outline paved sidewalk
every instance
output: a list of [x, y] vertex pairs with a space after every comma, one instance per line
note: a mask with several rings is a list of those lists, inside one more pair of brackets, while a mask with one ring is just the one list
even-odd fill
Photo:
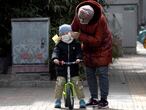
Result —
[[[146, 49], [142, 49], [142, 45], [138, 45], [138, 55], [126, 55], [121, 58], [118, 59], [115, 63], [110, 66], [109, 76], [110, 80], [109, 103], [109, 109], [107, 110], [146, 110]], [[0, 88], [0, 110], [60, 110], [54, 108], [54, 98], [53, 100], [54, 92], [54, 82], [51, 82], [50, 86], [48, 87], [17, 87], [19, 88], [14, 87]], [[89, 97], [89, 93], [87, 85], [86, 84], [84, 89], [86, 96], [86, 101], [87, 101]], [[75, 109], [73, 110], [79, 110], [78, 100], [76, 98], [75, 103]], [[98, 110], [98, 108], [88, 107], [87, 106], [86, 110]], [[66, 110], [62, 104], [62, 110]]]

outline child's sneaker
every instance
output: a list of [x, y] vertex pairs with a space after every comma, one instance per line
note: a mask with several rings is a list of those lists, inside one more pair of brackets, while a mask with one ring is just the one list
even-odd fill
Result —
[[87, 104], [85, 105], [88, 106], [98, 106], [99, 101], [98, 100], [94, 98], [90, 98]]
[[61, 100], [59, 99], [58, 98], [55, 102], [55, 108], [61, 108]]
[[84, 100], [82, 98], [79, 102], [80, 108], [86, 108], [86, 104]]
[[106, 99], [102, 99], [99, 101], [98, 108], [100, 109], [104, 109], [108, 108], [108, 101]]

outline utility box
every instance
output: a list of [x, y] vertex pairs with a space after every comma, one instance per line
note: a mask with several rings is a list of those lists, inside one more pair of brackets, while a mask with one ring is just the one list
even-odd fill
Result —
[[[122, 42], [122, 46], [125, 54], [126, 53], [135, 54], [136, 52], [136, 45], [138, 30], [137, 31], [138, 25], [138, 2], [140, 1], [136, 0], [111, 0], [107, 1], [109, 5], [110, 6], [106, 9], [108, 14], [109, 15], [113, 15], [113, 19], [117, 18], [115, 19], [119, 22], [118, 23], [117, 29], [119, 25], [120, 27], [118, 28], [122, 29], [120, 31], [118, 30], [120, 32], [120, 36], [119, 36]], [[114, 32], [117, 32], [117, 30], [114, 30]]]
[[[49, 18], [17, 18], [11, 20], [12, 28], [12, 73], [41, 73], [45, 73], [49, 71], [49, 67], [46, 63], [49, 57], [49, 38], [50, 22]], [[17, 74], [13, 75], [15, 76]]]
[[48, 50], [49, 46], [49, 39], [48, 41], [49, 33], [49, 18], [20, 18], [18, 19], [12, 19], [12, 48], [13, 64], [43, 64], [48, 60], [49, 54]]

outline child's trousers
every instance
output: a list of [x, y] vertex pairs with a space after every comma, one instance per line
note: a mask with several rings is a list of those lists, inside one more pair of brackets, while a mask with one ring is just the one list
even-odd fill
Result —
[[[85, 97], [84, 94], [83, 90], [83, 86], [79, 78], [79, 76], [76, 76], [71, 78], [71, 82], [74, 84], [75, 90], [77, 97], [79, 100]], [[64, 77], [58, 76], [57, 78], [55, 90], [55, 98], [57, 99], [61, 99], [62, 97], [62, 93], [64, 88], [65, 82], [66, 84], [66, 79]]]

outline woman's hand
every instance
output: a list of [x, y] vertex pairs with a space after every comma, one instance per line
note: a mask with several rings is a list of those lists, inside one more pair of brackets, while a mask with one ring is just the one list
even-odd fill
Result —
[[79, 32], [70, 32], [71, 36], [75, 39], [79, 39], [78, 38], [80, 34]]

